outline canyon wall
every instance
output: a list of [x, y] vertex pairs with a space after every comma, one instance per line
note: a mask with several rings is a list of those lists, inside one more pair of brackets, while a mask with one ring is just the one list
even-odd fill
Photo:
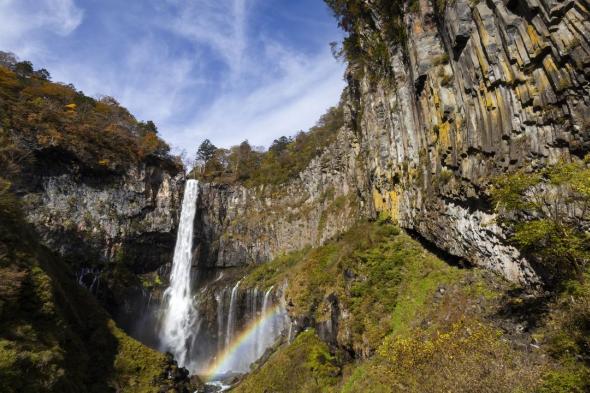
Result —
[[64, 172], [42, 175], [35, 179], [36, 186], [24, 196], [28, 221], [34, 224], [46, 245], [82, 265], [86, 262], [93, 265], [127, 259], [134, 262], [130, 267], [137, 273], [153, 270], [170, 261], [174, 245], [184, 177], [182, 169], [164, 160], [152, 160], [133, 165], [121, 174], [86, 174], [77, 172], [75, 165]]
[[514, 282], [534, 283], [538, 278], [533, 268], [506, 240], [505, 232], [497, 223], [489, 198], [489, 186], [495, 177], [520, 168], [533, 169], [565, 159], [581, 159], [590, 149], [590, 93], [587, 79], [590, 61], [588, 22], [588, 2], [571, 0], [483, 1], [460, 0], [444, 2], [416, 1], [413, 7], [405, 3], [401, 22], [405, 32], [402, 39], [390, 37], [391, 18], [379, 1], [365, 0], [362, 7], [370, 11], [368, 19], [356, 18], [359, 45], [367, 52], [383, 43], [385, 49], [378, 60], [388, 72], [381, 74], [368, 62], [350, 63], [346, 76], [348, 84], [343, 100], [348, 120], [336, 143], [328, 148], [295, 180], [279, 189], [267, 187], [250, 189], [237, 185], [203, 184], [196, 227], [196, 253], [202, 266], [237, 266], [265, 261], [281, 253], [319, 244], [345, 229], [361, 217], [375, 217], [378, 212], [389, 215], [404, 227], [452, 255], [497, 272]]
[[247, 188], [238, 184], [201, 184], [201, 189], [195, 226], [195, 252], [200, 267], [232, 267], [265, 262], [282, 253], [298, 250], [308, 246], [317, 246], [347, 229], [362, 217], [369, 215], [373, 205], [364, 192], [368, 184], [364, 170], [359, 166], [360, 148], [357, 136], [350, 129], [344, 128], [339, 132], [337, 140], [312, 161], [306, 169], [295, 179], [284, 185], [278, 186], [267, 185], [255, 188]]
[[503, 231], [496, 223], [487, 192], [491, 180], [496, 176], [521, 168], [532, 169], [564, 159], [579, 159], [590, 149], [590, 90], [588, 84], [589, 60], [588, 1], [475, 1], [462, 0], [450, 1], [436, 11], [433, 2], [420, 0], [416, 11], [407, 11], [403, 19], [407, 36], [405, 42], [397, 43], [386, 38], [387, 16], [370, 1], [364, 2], [372, 12], [361, 38], [361, 45], [369, 45], [375, 28], [387, 45], [391, 77], [377, 77], [366, 68], [363, 76], [356, 78], [353, 66], [348, 71], [351, 110], [356, 115], [357, 129], [369, 175], [375, 207], [380, 211], [388, 211], [404, 227], [412, 230], [449, 253], [498, 272], [513, 281], [531, 282], [536, 280], [534, 271], [515, 249], [507, 245]]
[[171, 263], [176, 236], [176, 231], [185, 175], [182, 167], [170, 157], [153, 155], [118, 172], [90, 170], [83, 162], [68, 158], [67, 152], [54, 152], [42, 149], [35, 151], [34, 167], [23, 174], [18, 190], [22, 197], [27, 221], [32, 224], [44, 245], [60, 255], [76, 275], [75, 279], [90, 290], [124, 327], [131, 324], [140, 312], [145, 292], [143, 274], [155, 275], [157, 270]]

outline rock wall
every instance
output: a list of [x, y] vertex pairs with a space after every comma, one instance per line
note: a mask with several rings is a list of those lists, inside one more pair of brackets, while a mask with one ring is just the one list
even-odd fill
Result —
[[31, 223], [45, 245], [60, 254], [76, 275], [78, 282], [89, 289], [124, 327], [133, 322], [140, 307], [134, 302], [141, 302], [145, 289], [140, 275], [153, 272], [171, 262], [175, 243], [177, 224], [185, 174], [182, 168], [170, 158], [152, 156], [142, 162], [130, 166], [122, 173], [89, 171], [84, 165], [67, 159], [67, 154], [59, 152], [37, 151], [36, 166], [23, 176], [24, 180], [19, 189], [24, 203], [27, 221]]
[[346, 77], [349, 85], [344, 96], [349, 124], [341, 132], [337, 142], [312, 162], [299, 178], [280, 189], [265, 187], [251, 190], [238, 185], [202, 184], [196, 228], [196, 252], [201, 266], [224, 267], [263, 262], [280, 253], [321, 244], [362, 217], [374, 217], [377, 212], [386, 212], [400, 223], [448, 253], [497, 272], [515, 282], [534, 283], [538, 278], [534, 268], [507, 242], [505, 232], [497, 223], [487, 194], [493, 177], [521, 168], [532, 169], [562, 160], [581, 159], [590, 149], [590, 91], [588, 80], [590, 58], [588, 2], [540, 0], [438, 1], [418, 0], [419, 7], [406, 8], [403, 18], [406, 34], [402, 42], [392, 39], [387, 27], [391, 20], [374, 0], [363, 3], [370, 11], [371, 22], [360, 28], [361, 44], [374, 48], [375, 31], [387, 47], [389, 76], [380, 75], [368, 66], [359, 74], [357, 64], [350, 64]]
[[150, 271], [169, 261], [173, 250], [184, 175], [181, 170], [164, 161], [142, 162], [128, 169], [127, 173], [95, 176], [76, 172], [75, 168], [69, 171], [37, 178], [37, 188], [24, 195], [28, 221], [33, 223], [46, 245], [64, 256], [82, 263], [87, 262], [93, 265], [127, 259], [133, 262], [132, 267], [135, 272]]
[[265, 186], [257, 188], [246, 188], [240, 185], [210, 184], [201, 184], [195, 228], [195, 251], [200, 267], [230, 267], [264, 262], [279, 254], [321, 244], [330, 238], [347, 229], [361, 217], [368, 214], [372, 206], [364, 191], [368, 184], [366, 173], [359, 164], [360, 150], [358, 139], [350, 129], [342, 129], [335, 142], [311, 162], [298, 178], [283, 186]]
[[513, 281], [531, 282], [536, 280], [534, 271], [515, 249], [507, 245], [502, 229], [495, 223], [486, 190], [494, 176], [522, 167], [533, 168], [564, 159], [579, 159], [590, 150], [590, 90], [588, 82], [590, 60], [588, 0], [527, 0], [449, 1], [438, 12], [430, 0], [419, 0], [419, 11], [407, 11], [404, 20], [408, 40], [403, 44], [387, 41], [385, 29], [387, 18], [371, 0], [364, 3], [372, 10], [373, 27], [387, 43], [393, 77], [375, 79], [367, 69], [364, 77], [355, 78], [351, 69], [348, 74], [351, 110], [356, 119], [358, 136], [369, 175], [376, 210], [389, 212], [403, 227], [411, 228], [440, 248], [474, 263], [499, 272]]

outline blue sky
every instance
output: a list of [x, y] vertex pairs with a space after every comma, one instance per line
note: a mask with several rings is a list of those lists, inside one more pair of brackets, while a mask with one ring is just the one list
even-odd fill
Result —
[[37, 68], [48, 68], [54, 80], [73, 84], [90, 96], [112, 95], [141, 120], [155, 120], [164, 138], [178, 151], [185, 149], [191, 154], [202, 139], [209, 138], [219, 146], [230, 146], [247, 138], [252, 144], [268, 146], [276, 137], [309, 128], [329, 106], [336, 104], [344, 84], [342, 77], [344, 69], [330, 54], [329, 42], [341, 40], [342, 34], [322, 0], [0, 0], [0, 50], [15, 52], [21, 59], [31, 60]]

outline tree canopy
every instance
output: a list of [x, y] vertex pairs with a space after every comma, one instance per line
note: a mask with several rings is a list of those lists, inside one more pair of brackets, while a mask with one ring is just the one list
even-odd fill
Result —
[[338, 130], [344, 125], [344, 114], [342, 106], [337, 106], [329, 109], [308, 132], [299, 132], [294, 137], [282, 136], [273, 141], [268, 151], [262, 152], [252, 147], [247, 140], [236, 146], [226, 149], [218, 148], [207, 139], [202, 142], [197, 152], [197, 166], [195, 171], [204, 181], [232, 183], [239, 182], [247, 186], [255, 186], [263, 184], [277, 185], [285, 183], [296, 176], [336, 138]]

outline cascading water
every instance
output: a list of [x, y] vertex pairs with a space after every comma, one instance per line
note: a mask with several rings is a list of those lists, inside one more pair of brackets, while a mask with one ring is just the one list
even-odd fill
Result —
[[[228, 305], [226, 300], [230, 287], [223, 288], [216, 296], [218, 323], [218, 348], [222, 348], [215, 361], [205, 373], [212, 375], [222, 375], [247, 372], [252, 364], [263, 356], [267, 349], [275, 343], [283, 333], [287, 331], [291, 324], [286, 311], [286, 306], [284, 298], [284, 287], [274, 292], [272, 287], [262, 293], [256, 287], [239, 291], [239, 282], [231, 288]], [[223, 313], [227, 318], [218, 318]], [[240, 310], [239, 305], [245, 306]]]
[[194, 338], [198, 333], [196, 328], [197, 314], [191, 288], [191, 271], [193, 230], [199, 186], [198, 181], [194, 180], [188, 180], [185, 187], [180, 220], [170, 277], [170, 284], [164, 293], [162, 321], [159, 336], [162, 350], [171, 352], [181, 366], [190, 367], [190, 353]]
[[239, 280], [234, 287], [231, 292], [229, 311], [228, 315], [227, 330], [225, 340], [225, 347], [229, 346], [233, 338], [235, 330], [237, 318], [236, 313], [237, 309], [236, 307], [237, 295], [237, 291], [241, 282]]
[[[200, 318], [209, 315], [207, 297], [213, 294], [206, 289], [208, 285], [218, 285], [224, 274], [220, 272], [214, 280], [204, 284], [198, 292], [193, 293], [192, 288], [197, 278], [191, 275], [193, 230], [199, 187], [198, 181], [188, 180], [185, 187], [180, 220], [170, 277], [170, 283], [162, 298], [158, 336], [161, 350], [171, 352], [180, 366], [187, 367], [190, 371], [211, 376], [230, 375], [247, 372], [252, 364], [265, 354], [267, 349], [274, 344], [290, 325], [283, 296], [284, 288], [276, 290], [272, 287], [260, 292], [257, 288], [240, 288], [241, 280], [234, 284], [225, 286], [213, 293], [216, 304], [216, 332], [211, 330], [211, 324], [205, 324], [204, 332], [200, 332]], [[198, 310], [204, 307], [201, 317]], [[193, 346], [198, 339], [199, 347]]]

